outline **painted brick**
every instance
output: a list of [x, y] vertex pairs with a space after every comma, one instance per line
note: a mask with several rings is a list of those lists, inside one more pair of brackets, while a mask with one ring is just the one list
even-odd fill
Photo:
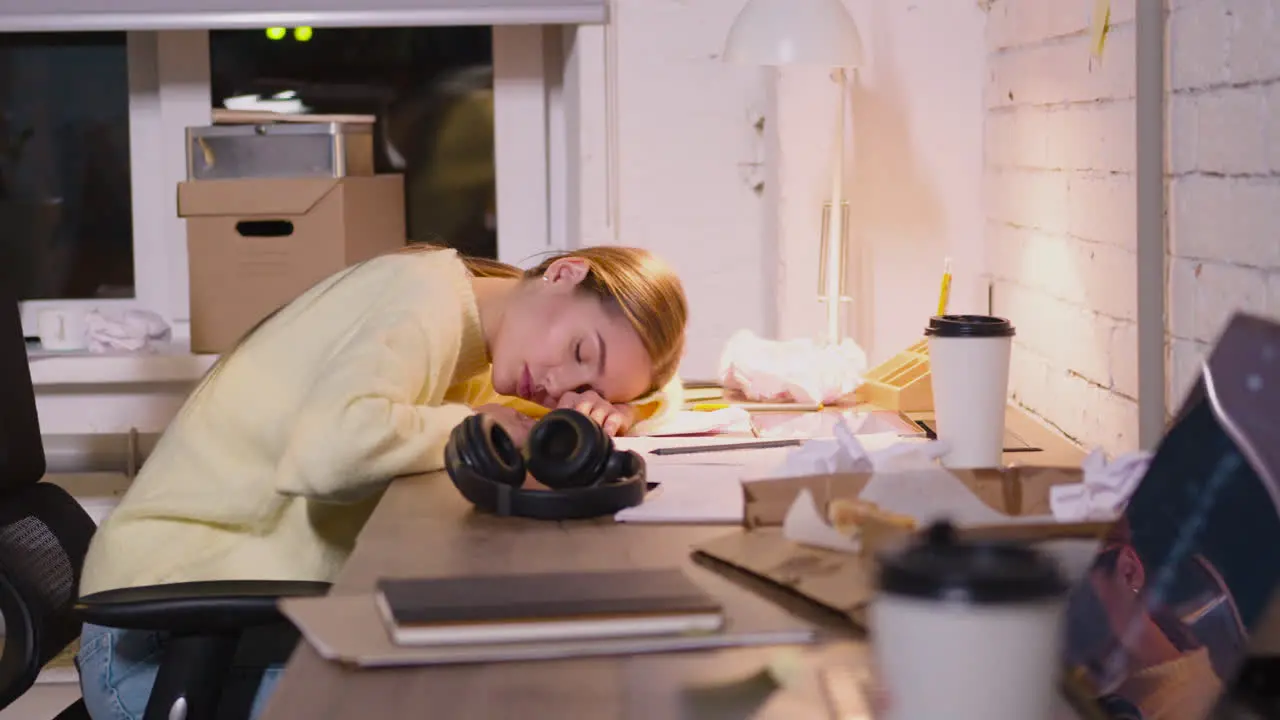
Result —
[[1113, 454], [1123, 453], [1138, 447], [1138, 412], [1137, 403], [1133, 400], [1116, 395], [1099, 388], [1091, 388], [1089, 402], [1091, 406], [1086, 435], [1105, 450]]
[[1052, 360], [1056, 367], [1078, 374], [1099, 385], [1110, 385], [1110, 373], [1108, 356], [1114, 323], [1086, 309], [1051, 296], [1035, 288], [1006, 281], [998, 287], [997, 298], [1004, 298], [1006, 303], [997, 302], [997, 311], [1010, 319], [1018, 329], [1020, 340], [1025, 347]]
[[1201, 374], [1201, 365], [1210, 348], [1208, 344], [1195, 340], [1179, 338], [1173, 338], [1169, 340], [1166, 379], [1166, 412], [1171, 415], [1177, 411], [1189, 391]]
[[1078, 305], [1081, 295], [1073, 251], [1077, 242], [1062, 235], [1045, 233], [1037, 230], [1007, 226], [994, 231], [991, 236], [991, 260], [987, 267], [993, 277], [1008, 281], [1017, 287], [1016, 292], [1033, 291], [1046, 296]]
[[1118, 322], [1113, 331], [1110, 345], [1109, 362], [1111, 386], [1114, 391], [1130, 398], [1137, 398], [1139, 377], [1137, 327], [1136, 322]]
[[1089, 446], [1097, 445], [1096, 439], [1088, 436], [1088, 424], [1086, 420], [1090, 410], [1090, 385], [1083, 379], [1055, 367], [1048, 374], [1046, 393], [1049, 402], [1037, 409], [1042, 416], [1062, 429], [1067, 435], [1076, 439]]
[[988, 220], [986, 228], [986, 261], [985, 266], [989, 275], [994, 279], [1017, 282], [1025, 273], [1024, 261], [1029, 255], [1027, 244], [1034, 241], [1035, 231], [1016, 227], [992, 220]]
[[1113, 0], [1110, 4], [1110, 20], [1112, 24], [1120, 24], [1134, 20], [1136, 9], [1136, 0]]
[[1081, 295], [1078, 299], [1081, 306], [1113, 319], [1136, 320], [1136, 293], [1134, 289], [1137, 274], [1135, 253], [1110, 245], [1072, 241], [1072, 248]]
[[1197, 282], [1197, 331], [1194, 337], [1201, 340], [1215, 342], [1230, 318], [1237, 312], [1267, 314], [1267, 272], [1258, 269], [1215, 263], [1204, 263]]
[[1200, 176], [1174, 178], [1170, 185], [1172, 218], [1170, 230], [1170, 250], [1175, 255], [1192, 258], [1208, 258], [1241, 265], [1280, 269], [1280, 178], [1230, 179]]
[[1089, 0], [1058, 0], [1051, 3], [996, 2], [989, 13], [985, 39], [990, 50], [999, 50], [1037, 43], [1046, 39], [1081, 32], [1088, 26], [1093, 3]]
[[1227, 78], [1226, 68], [1228, 51], [1229, 21], [1224, 4], [1219, 1], [1189, 4], [1170, 13], [1169, 26], [1170, 86], [1175, 90], [1207, 86], [1225, 82]]
[[1230, 317], [1237, 311], [1265, 313], [1268, 293], [1267, 274], [1261, 270], [1206, 261], [1184, 261], [1176, 258], [1171, 264], [1169, 293], [1170, 297], [1170, 330], [1174, 336], [1212, 343], [1219, 335]]
[[1132, 172], [1135, 164], [1134, 140], [1136, 131], [1134, 102], [1131, 98], [1083, 104], [1077, 104], [1055, 109], [1047, 115], [1047, 167], [1078, 170], [1094, 170], [1112, 172]]
[[1166, 321], [1168, 335], [1179, 338], [1195, 338], [1197, 333], [1196, 289], [1197, 281], [1195, 276], [1200, 266], [1200, 261], [1177, 257], [1171, 257], [1167, 259], [1168, 271], [1166, 307]]
[[1040, 168], [1051, 167], [1047, 162], [1047, 148], [1050, 135], [1049, 120], [1051, 113], [1048, 109], [1033, 107], [1012, 107], [1002, 111], [990, 113], [985, 128], [985, 147], [986, 161], [989, 167], [1023, 167]]
[[1068, 197], [1068, 177], [1062, 172], [1020, 169], [988, 171], [987, 187], [989, 203], [988, 216], [1021, 226], [1035, 228], [1053, 232], [1065, 232], [1067, 227]]
[[1068, 230], [1073, 236], [1131, 251], [1136, 251], [1136, 184], [1132, 175], [1111, 175], [1079, 174], [1071, 177], [1068, 186]]
[[1015, 341], [1011, 356], [1010, 379], [1010, 396], [1014, 401], [1031, 408], [1043, 408], [1053, 401], [1047, 396], [1049, 365], [1044, 357], [1027, 348], [1019, 342]]
[[1115, 0], [1106, 50], [1101, 60], [1092, 57], [1088, 33], [1095, 0], [996, 0], [987, 30], [989, 74], [984, 96], [988, 109], [985, 198], [987, 221], [987, 267], [995, 283], [995, 311], [1009, 317], [1019, 329], [1011, 371], [1011, 392], [1019, 403], [1078, 441], [1117, 452], [1136, 447], [1136, 293], [1134, 152], [1134, 0]]
[[[1271, 173], [1280, 173], [1280, 122], [1267, 122], [1266, 126], [1267, 136], [1265, 142], [1267, 147], [1268, 169]], [[1273, 117], [1272, 113], [1280, 113], [1280, 83], [1269, 86], [1262, 90], [1264, 95], [1265, 111], [1268, 117]]]
[[1226, 88], [1206, 94], [1197, 98], [1196, 157], [1196, 169], [1206, 172], [1228, 174], [1265, 173], [1270, 169], [1266, 144], [1268, 119], [1266, 111], [1266, 96], [1257, 88]]
[[1030, 104], [1037, 105], [1071, 102], [1088, 102], [1104, 99], [1133, 97], [1135, 89], [1134, 64], [1134, 27], [1132, 23], [1112, 28], [1110, 33], [1106, 53], [1101, 61], [1091, 57], [1089, 38], [1082, 35], [1001, 53], [990, 57], [990, 68], [987, 102], [989, 107]]
[[[1199, 105], [1197, 96], [1186, 94], [1172, 94], [1167, 98], [1168, 136], [1167, 142], [1168, 152], [1168, 171], [1174, 175], [1180, 175], [1195, 170], [1198, 162], [1199, 126]], [[1280, 140], [1280, 130], [1275, 134]], [[1280, 141], [1275, 145], [1280, 151]], [[1280, 159], [1279, 151], [1276, 159]]]
[[1277, 45], [1277, 34], [1278, 30], [1276, 4], [1264, 0], [1225, 0], [1224, 4], [1230, 17], [1227, 58], [1227, 80], [1232, 83], [1242, 83], [1273, 79], [1280, 75], [1280, 49]]
[[1272, 317], [1280, 317], [1280, 272], [1274, 271], [1270, 271], [1267, 275], [1267, 289], [1266, 314]]

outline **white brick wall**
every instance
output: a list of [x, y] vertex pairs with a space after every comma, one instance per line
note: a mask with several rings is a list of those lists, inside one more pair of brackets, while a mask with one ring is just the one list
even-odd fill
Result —
[[1280, 314], [1280, 124], [1270, 115], [1280, 107], [1280, 0], [1173, 0], [1169, 23], [1169, 186], [1170, 212], [1168, 310], [1168, 412], [1174, 412], [1199, 371], [1199, 363], [1233, 311], [1242, 310], [1273, 316]]
[[988, 58], [986, 160], [987, 265], [994, 284], [995, 312], [1009, 317], [1018, 328], [1010, 387], [1015, 400], [1081, 443], [1119, 453], [1137, 447], [1137, 378], [1135, 233], [1134, 0], [1111, 0], [1111, 28], [1101, 62], [1091, 57], [1089, 32], [1095, 0], [994, 0], [986, 31]]

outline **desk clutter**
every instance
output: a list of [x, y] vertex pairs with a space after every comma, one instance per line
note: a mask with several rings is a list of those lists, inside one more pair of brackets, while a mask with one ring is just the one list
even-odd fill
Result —
[[[690, 555], [717, 572], [646, 567], [638, 546], [612, 567], [493, 576], [383, 577], [373, 593], [282, 601], [282, 608], [322, 658], [360, 667], [512, 662], [818, 643], [827, 633], [758, 593], [726, 592], [727, 568], [844, 617], [847, 628], [870, 633], [875, 680], [860, 688], [862, 706], [889, 720], [1022, 720], [1059, 717], [1068, 704], [1075, 717], [1204, 718], [1236, 678], [1280, 580], [1280, 503], [1271, 456], [1257, 450], [1280, 444], [1280, 434], [1264, 408], [1280, 407], [1280, 386], [1270, 365], [1280, 326], [1244, 316], [1232, 322], [1157, 452], [1107, 458], [1100, 450], [1085, 455], [1006, 403], [1012, 324], [987, 316], [941, 316], [930, 319], [924, 342], [876, 369], [847, 348], [788, 347], [809, 360], [787, 365], [780, 345], [747, 336], [737, 337], [720, 386], [695, 388], [685, 409], [645, 436], [609, 438], [576, 411], [552, 411], [534, 428], [523, 454], [479, 415], [458, 426], [446, 452], [449, 476], [483, 522], [518, 533], [556, 522], [620, 533], [659, 525], [722, 525], [725, 533], [689, 547]], [[599, 501], [625, 485], [627, 502]], [[551, 490], [527, 488], [526, 471]], [[875, 395], [890, 407], [859, 402]]]
[[812, 643], [819, 633], [808, 623], [756, 596], [744, 595], [722, 602], [724, 579], [705, 573], [697, 584], [678, 569], [660, 569], [433, 578], [396, 578], [380, 580], [376, 593], [282, 600], [281, 610], [300, 630], [304, 638], [326, 659], [364, 668], [507, 662], [658, 653], [766, 645], [790, 645]]

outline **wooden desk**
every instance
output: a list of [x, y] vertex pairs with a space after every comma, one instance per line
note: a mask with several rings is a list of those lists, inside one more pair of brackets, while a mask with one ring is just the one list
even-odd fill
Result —
[[[296, 650], [264, 716], [268, 720], [439, 718], [668, 718], [690, 717], [688, 688], [696, 683], [733, 680], [760, 670], [779, 650], [764, 648], [561, 661], [359, 671], [324, 661], [304, 642]], [[442, 472], [393, 482], [368, 523], [333, 592], [369, 592], [379, 577], [390, 575], [440, 575], [681, 566], [692, 575], [711, 573], [728, 576], [724, 591], [767, 595], [806, 619], [844, 634], [848, 638], [806, 648], [805, 656], [821, 655], [821, 662], [861, 663], [865, 649], [844, 619], [779, 592], [770, 585], [727, 569], [711, 570], [689, 558], [690, 545], [735, 530], [730, 527], [681, 527], [614, 524], [612, 520], [552, 523], [496, 518], [473, 513]], [[827, 706], [813, 675], [775, 693], [754, 713], [739, 712], [733, 717], [779, 718], [825, 717]]]
[[[614, 658], [366, 671], [351, 670], [323, 660], [304, 642], [295, 652], [265, 714], [266, 720], [384, 719], [433, 717], [448, 718], [589, 718], [593, 720], [691, 717], [686, 689], [701, 682], [732, 680], [758, 671], [778, 649], [758, 648]], [[760, 593], [818, 624], [848, 632], [851, 639], [809, 647], [804, 654], [824, 663], [861, 664], [866, 650], [842, 616], [829, 614], [762, 581], [726, 568], [708, 569], [690, 559], [690, 546], [736, 529], [723, 526], [670, 526], [617, 524], [610, 520], [552, 523], [496, 518], [473, 513], [443, 472], [393, 482], [372, 515], [335, 586], [334, 592], [370, 592], [380, 576], [441, 576], [461, 574], [681, 566], [692, 575], [710, 572], [729, 576], [728, 591]], [[1084, 453], [1017, 410], [1010, 409], [1009, 428], [1044, 453], [1007, 453], [1006, 461], [1032, 465], [1078, 465]], [[781, 718], [828, 717], [824, 699], [815, 677], [807, 674], [797, 685], [775, 693], [753, 713], [740, 711], [725, 717]]]

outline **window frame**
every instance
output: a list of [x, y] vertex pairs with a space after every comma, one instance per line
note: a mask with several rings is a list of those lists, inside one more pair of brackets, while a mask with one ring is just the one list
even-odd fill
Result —
[[[48, 299], [19, 302], [25, 334], [34, 337], [38, 312], [51, 307], [85, 310], [143, 308], [157, 313], [173, 327], [175, 340], [189, 337], [188, 275], [185, 221], [177, 216], [176, 185], [186, 179], [185, 128], [209, 123], [210, 64], [208, 30], [128, 31], [127, 38], [135, 296], [131, 299], [107, 300]], [[564, 86], [578, 26], [498, 25], [493, 27], [495, 149], [499, 260], [526, 267], [544, 253], [574, 246], [574, 172], [577, 156], [569, 109], [577, 89]]]

